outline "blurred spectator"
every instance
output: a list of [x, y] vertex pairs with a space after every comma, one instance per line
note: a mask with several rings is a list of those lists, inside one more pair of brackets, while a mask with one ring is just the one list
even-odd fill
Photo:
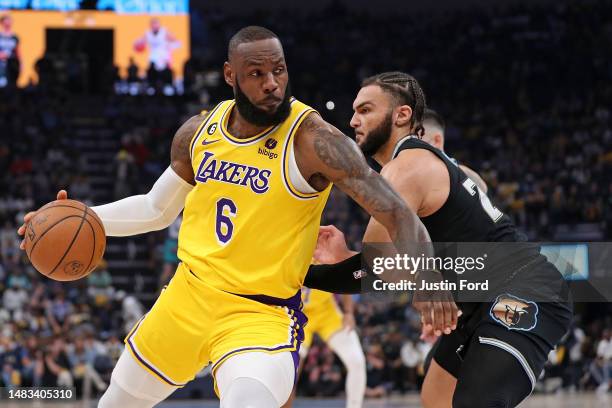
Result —
[[29, 298], [27, 293], [20, 280], [13, 280], [9, 282], [8, 286], [4, 292], [3, 297], [3, 308], [11, 314], [14, 319], [18, 319], [18, 314], [20, 315], [23, 310], [24, 305], [26, 304]]
[[66, 300], [64, 291], [60, 289], [56, 293], [54, 299], [45, 301], [46, 312], [48, 320], [55, 334], [67, 333], [69, 326], [69, 318], [74, 310], [72, 303], [70, 301]]
[[112, 278], [107, 268], [107, 262], [103, 259], [97, 268], [87, 277], [88, 285], [88, 294], [92, 302], [96, 306], [100, 306], [109, 303], [114, 296], [115, 290], [112, 286]]
[[[608, 329], [603, 331], [602, 336], [597, 345], [597, 352], [596, 364], [593, 368], [594, 376], [599, 383], [598, 392], [603, 393], [607, 392], [610, 388], [612, 375], [612, 330]], [[594, 375], [597, 371], [601, 375]]]
[[377, 344], [371, 346], [366, 353], [367, 373], [367, 383], [365, 395], [368, 398], [377, 398], [387, 396], [389, 385], [387, 378], [388, 370], [388, 366], [381, 346]]
[[20, 242], [19, 238], [16, 234], [12, 223], [8, 220], [6, 220], [0, 232], [0, 259], [9, 264], [16, 264], [21, 254], [19, 247]]
[[170, 226], [168, 229], [168, 234], [163, 247], [163, 261], [164, 261], [162, 273], [160, 277], [159, 284], [160, 289], [165, 285], [167, 285], [172, 277], [180, 261], [177, 255], [178, 245], [178, 238], [180, 227], [182, 220], [182, 214], [177, 217], [177, 218]]
[[144, 314], [144, 309], [141, 303], [132, 295], [128, 295], [123, 298], [122, 305], [122, 313], [124, 324], [124, 332], [126, 333], [130, 331], [136, 324]]
[[44, 368], [41, 385], [45, 387], [56, 387], [61, 386], [68, 387], [72, 387], [74, 384], [73, 378], [70, 371], [71, 367], [66, 351], [66, 347], [65, 342], [62, 337], [56, 337], [48, 347], [44, 354]]
[[104, 391], [108, 385], [102, 379], [99, 373], [95, 370], [94, 365], [95, 364], [97, 355], [95, 349], [92, 347], [87, 348], [84, 339], [77, 335], [74, 340], [73, 344], [68, 345], [67, 350], [67, 354], [72, 372], [72, 376], [76, 382], [83, 382], [92, 381], [98, 390], [99, 391]]
[[18, 37], [14, 32], [12, 27], [13, 21], [10, 14], [5, 14], [0, 16], [0, 88], [8, 86], [15, 87], [17, 80], [19, 76], [20, 68], [19, 39]]

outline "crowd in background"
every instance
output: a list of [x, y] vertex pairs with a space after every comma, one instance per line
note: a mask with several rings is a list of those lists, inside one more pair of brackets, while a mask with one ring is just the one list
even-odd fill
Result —
[[[80, 93], [88, 86], [73, 88], [72, 72], [58, 71], [54, 62], [45, 57], [38, 66], [41, 83], [22, 89], [3, 89], [0, 98], [0, 191], [0, 368], [2, 385], [77, 385], [80, 391], [88, 383], [96, 390], [104, 390], [113, 366], [123, 347], [122, 338], [148, 304], [114, 285], [115, 271], [104, 265], [86, 279], [69, 284], [57, 283], [42, 277], [27, 263], [15, 232], [24, 213], [51, 200], [59, 188], [67, 188], [71, 197], [90, 203], [144, 193], [169, 162], [170, 139], [178, 125], [190, 115], [231, 94], [220, 73], [228, 38], [240, 27], [255, 22], [273, 29], [283, 39], [294, 96], [318, 109], [326, 119], [352, 136], [348, 126], [352, 102], [362, 78], [380, 71], [405, 70], [417, 77], [426, 92], [428, 104], [447, 118], [447, 152], [481, 173], [497, 206], [511, 216], [533, 239], [554, 240], [557, 226], [566, 225], [568, 230], [583, 224], [591, 226], [602, 240], [612, 237], [612, 92], [612, 61], [607, 54], [612, 44], [612, 3], [586, 0], [543, 7], [527, 5], [496, 12], [472, 9], [423, 15], [394, 15], [382, 17], [355, 13], [338, 6], [311, 15], [266, 13], [249, 18], [230, 16], [214, 10], [194, 10], [194, 55], [185, 67], [182, 96], [117, 96], [117, 74], [111, 65], [97, 87], [104, 92], [93, 96]], [[401, 301], [356, 301], [356, 318], [367, 361], [369, 397], [415, 390], [422, 379], [422, 365], [428, 346], [419, 340], [419, 317]], [[602, 311], [610, 305], [591, 305], [551, 357], [544, 384], [566, 388], [596, 388], [605, 392], [612, 374], [612, 320]], [[117, 142], [116, 155], [106, 174], [113, 188], [101, 196], [92, 185], [86, 158], [74, 143], [74, 132], [96, 118]], [[300, 394], [334, 396], [343, 391], [343, 367], [323, 343], [314, 342], [300, 381]], [[323, 219], [341, 228], [356, 247], [368, 218], [360, 208], [338, 191], [333, 193]], [[151, 258], [146, 272], [158, 276], [173, 260], [158, 254], [176, 242], [160, 231], [145, 240]], [[327, 101], [334, 101], [334, 110], [326, 108]]]

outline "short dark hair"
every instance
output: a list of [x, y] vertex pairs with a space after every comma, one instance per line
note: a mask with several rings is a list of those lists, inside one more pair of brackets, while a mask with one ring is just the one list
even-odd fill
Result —
[[437, 112], [436, 111], [432, 109], [426, 108], [424, 113], [423, 116], [423, 123], [426, 122], [431, 122], [435, 125], [439, 127], [442, 131], [444, 131], [446, 126], [444, 118]]
[[258, 26], [248, 26], [241, 29], [235, 34], [231, 38], [229, 42], [228, 49], [228, 60], [239, 45], [245, 43], [268, 39], [280, 39], [275, 33], [268, 29], [264, 27]]
[[424, 131], [422, 124], [424, 111], [426, 107], [426, 101], [424, 92], [416, 79], [412, 76], [403, 72], [396, 71], [394, 72], [386, 72], [369, 77], [364, 80], [361, 85], [363, 87], [371, 85], [376, 85], [382, 88], [382, 90], [392, 95], [398, 105], [407, 105], [411, 107], [412, 111], [412, 117], [410, 122], [414, 129], [416, 134], [421, 136]]

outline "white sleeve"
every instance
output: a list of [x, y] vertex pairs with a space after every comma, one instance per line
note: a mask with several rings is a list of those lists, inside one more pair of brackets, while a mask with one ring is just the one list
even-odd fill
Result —
[[92, 207], [92, 209], [102, 220], [107, 236], [130, 236], [166, 228], [174, 221], [184, 207], [186, 197], [193, 187], [172, 170], [169, 166], [155, 183], [151, 190], [145, 195], [133, 196], [108, 204]]

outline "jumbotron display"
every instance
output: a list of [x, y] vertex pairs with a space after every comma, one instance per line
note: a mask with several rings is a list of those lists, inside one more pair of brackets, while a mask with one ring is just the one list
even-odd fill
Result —
[[86, 0], [0, 0], [0, 8], [13, 9], [50, 10], [61, 11], [73, 11], [81, 9], [94, 9], [102, 11], [114, 11], [118, 13], [170, 14], [188, 14], [188, 0], [100, 0], [96, 1]]
[[101, 0], [97, 1], [71, 0], [0, 0], [0, 14], [2, 21], [0, 36], [6, 39], [6, 54], [13, 57], [19, 67], [16, 73], [18, 87], [38, 82], [37, 64], [46, 53], [68, 52], [88, 60], [90, 66], [111, 61], [119, 69], [120, 77], [126, 77], [129, 65], [136, 66], [140, 76], [156, 76], [169, 75], [180, 81], [184, 63], [190, 58], [190, 39], [188, 0], [153, 1]]

